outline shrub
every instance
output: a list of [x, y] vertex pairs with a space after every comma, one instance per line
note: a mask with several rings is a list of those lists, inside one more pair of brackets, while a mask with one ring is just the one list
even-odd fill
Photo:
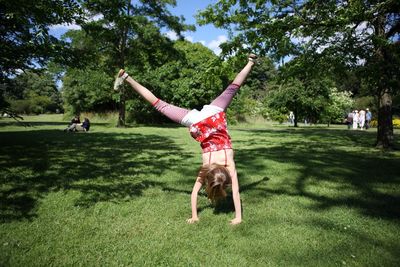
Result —
[[397, 118], [393, 119], [393, 127], [396, 128], [400, 128], [400, 118]]
[[51, 97], [36, 95], [38, 94], [29, 94], [26, 99], [18, 100], [10, 100], [11, 107], [16, 113], [21, 114], [41, 114], [54, 111], [55, 110], [51, 110], [54, 108], [54, 104], [50, 98]]
[[[392, 120], [393, 126], [395, 128], [399, 128], [400, 130], [400, 118], [396, 118]], [[374, 120], [371, 121], [370, 124], [371, 127], [377, 127], [378, 125], [378, 121], [374, 119]]]
[[272, 113], [271, 112], [270, 117], [271, 120], [279, 122], [281, 124], [286, 121], [288, 120], [287, 115], [279, 113]]
[[31, 112], [31, 104], [29, 100], [12, 100], [10, 101], [11, 109], [13, 110], [18, 114], [30, 114]]

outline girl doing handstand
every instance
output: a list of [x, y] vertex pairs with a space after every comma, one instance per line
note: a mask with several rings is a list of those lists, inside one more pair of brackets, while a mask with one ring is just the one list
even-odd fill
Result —
[[242, 222], [241, 204], [238, 181], [231, 141], [227, 128], [226, 116], [225, 112], [235, 94], [243, 83], [250, 72], [257, 59], [256, 55], [250, 53], [248, 62], [245, 66], [237, 75], [231, 84], [214, 100], [208, 105], [203, 106], [201, 111], [195, 110], [189, 110], [169, 104], [157, 98], [154, 94], [131, 77], [122, 68], [118, 74], [113, 88], [117, 90], [125, 80], [137, 93], [154, 106], [154, 108], [172, 120], [185, 126], [189, 127], [190, 134], [194, 139], [200, 143], [203, 152], [202, 157], [202, 167], [195, 182], [191, 195], [191, 204], [192, 216], [186, 221], [193, 224], [199, 220], [197, 210], [197, 201], [198, 193], [202, 186], [206, 184], [206, 191], [209, 198], [213, 203], [226, 196], [225, 188], [231, 184], [235, 213], [235, 218], [230, 221], [231, 224], [238, 224]]

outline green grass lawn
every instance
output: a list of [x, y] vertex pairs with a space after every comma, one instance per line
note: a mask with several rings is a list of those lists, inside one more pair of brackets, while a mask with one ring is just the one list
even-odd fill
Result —
[[[239, 125], [230, 127], [241, 190], [244, 217], [242, 225], [232, 226], [228, 224], [234, 213], [230, 198], [216, 207], [210, 206], [203, 192], [199, 200], [200, 223], [191, 226], [185, 222], [190, 216], [190, 193], [201, 161], [199, 144], [192, 140], [186, 128], [175, 126], [115, 128], [101, 121], [94, 121], [90, 133], [66, 133], [61, 130], [68, 124], [59, 114], [24, 118], [31, 123], [27, 128], [10, 120], [0, 119], [0, 266], [257, 266], [400, 266], [400, 151], [384, 152], [373, 148], [377, 130], [359, 131], [346, 130], [345, 126], [292, 128], [282, 125]], [[397, 146], [400, 137], [396, 131]]]

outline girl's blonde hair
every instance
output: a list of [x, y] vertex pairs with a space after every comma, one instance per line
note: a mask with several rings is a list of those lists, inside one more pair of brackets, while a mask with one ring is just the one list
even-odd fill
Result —
[[225, 190], [228, 184], [231, 184], [231, 176], [227, 168], [222, 165], [214, 164], [210, 164], [212, 165], [207, 165], [202, 167], [200, 172], [200, 176], [203, 183], [206, 183], [206, 190], [208, 197], [212, 203], [216, 203], [217, 201], [226, 197], [227, 195]]

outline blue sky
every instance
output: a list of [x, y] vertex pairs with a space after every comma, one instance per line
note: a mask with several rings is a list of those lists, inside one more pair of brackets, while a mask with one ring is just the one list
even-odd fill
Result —
[[[177, 0], [177, 6], [170, 9], [172, 14], [178, 16], [184, 16], [186, 24], [195, 24], [196, 28], [196, 32], [186, 32], [183, 34], [188, 41], [195, 42], [199, 42], [213, 50], [216, 54], [220, 54], [219, 44], [226, 41], [228, 37], [228, 33], [224, 30], [218, 29], [211, 25], [202, 26], [196, 25], [195, 15], [198, 11], [206, 8], [210, 4], [214, 4], [218, 0]], [[58, 25], [51, 28], [50, 33], [57, 37], [59, 37], [69, 29], [78, 29], [77, 25]], [[164, 33], [172, 39], [176, 38], [176, 34], [175, 36], [174, 33], [168, 31]]]
[[220, 50], [218, 47], [220, 43], [226, 41], [228, 37], [228, 33], [224, 30], [215, 28], [212, 24], [208, 25], [202, 26], [196, 25], [196, 19], [194, 17], [197, 12], [206, 8], [209, 4], [213, 4], [217, 2], [217, 0], [177, 0], [177, 6], [171, 9], [171, 12], [175, 15], [182, 15], [186, 18], [186, 23], [191, 24], [195, 24], [196, 26], [196, 32], [188, 32], [184, 34], [186, 38], [190, 41], [195, 42], [200, 42], [211, 49], [216, 53], [219, 54]]

